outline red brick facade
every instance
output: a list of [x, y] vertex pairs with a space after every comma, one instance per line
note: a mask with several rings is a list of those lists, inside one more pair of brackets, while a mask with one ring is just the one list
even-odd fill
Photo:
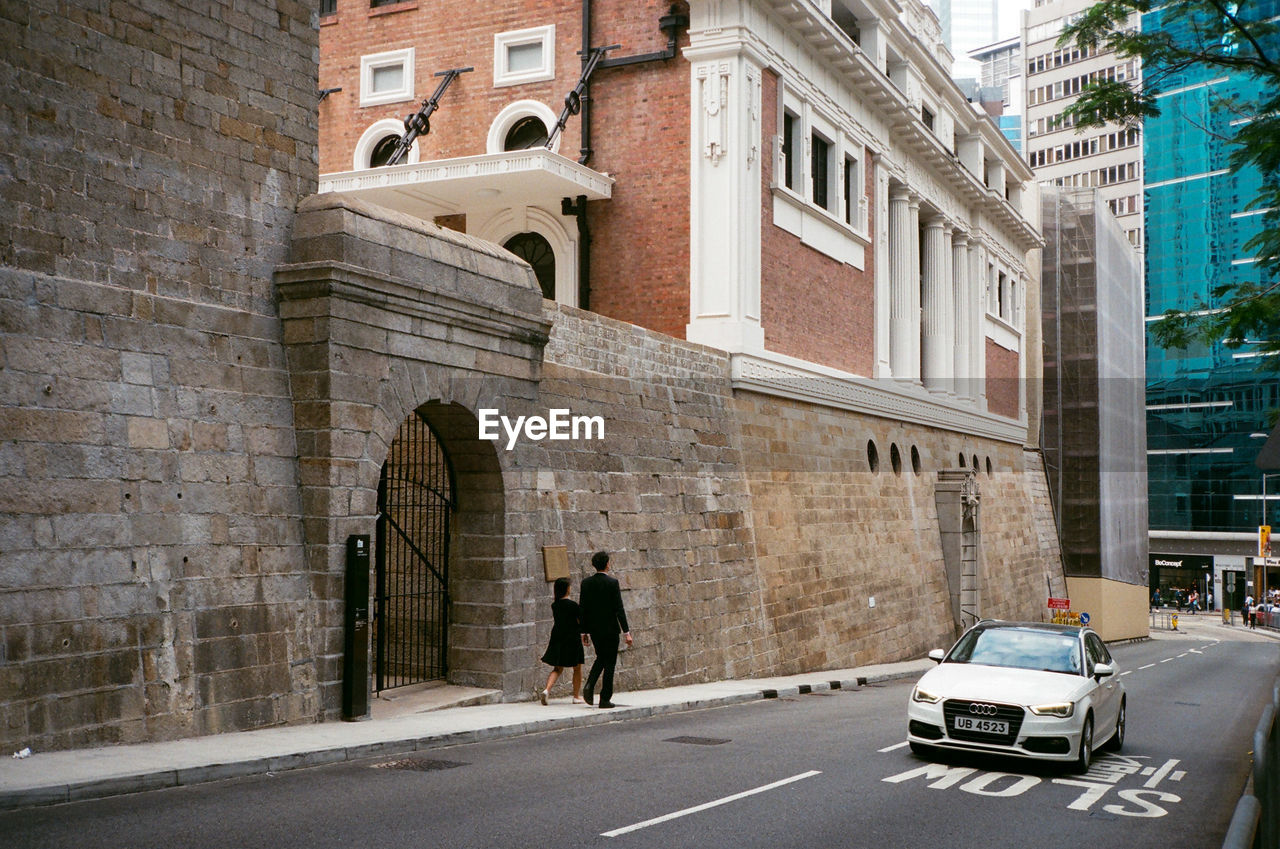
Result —
[[[767, 350], [858, 374], [872, 375], [874, 364], [874, 283], [873, 250], [866, 250], [866, 267], [862, 271], [833, 259], [803, 244], [799, 238], [776, 226], [773, 221], [773, 156], [770, 147], [777, 134], [778, 77], [767, 71], [762, 80], [762, 124], [767, 154], [762, 158], [761, 317]], [[867, 193], [872, 191], [873, 171], [866, 167]], [[868, 229], [874, 232], [875, 221], [870, 221]]]
[[988, 410], [992, 413], [1016, 419], [1019, 411], [1019, 382], [1021, 378], [1021, 367], [1019, 353], [1004, 348], [988, 337], [986, 341], [986, 389]]
[[[436, 89], [438, 70], [474, 66], [451, 85], [432, 118], [430, 134], [419, 139], [420, 161], [484, 154], [490, 126], [503, 107], [518, 100], [536, 100], [558, 114], [581, 71], [582, 1], [546, 0], [458, 5], [420, 0], [370, 10], [367, 0], [338, 0], [337, 14], [321, 19], [319, 87], [343, 89], [320, 104], [320, 173], [349, 171], [357, 141], [367, 128], [380, 119], [405, 117]], [[682, 338], [689, 318], [689, 79], [687, 62], [680, 58], [595, 71], [590, 87], [591, 157], [587, 165], [616, 179], [611, 200], [588, 204], [591, 273], [589, 306], [593, 311]], [[670, 0], [592, 0], [594, 45], [620, 44], [609, 56], [623, 57], [662, 51], [668, 42], [657, 21], [670, 10]], [[493, 85], [494, 35], [501, 32], [555, 24], [555, 79], [500, 88]], [[361, 56], [413, 46], [416, 52], [414, 100], [364, 108], [359, 106]], [[580, 156], [582, 115], [569, 117], [559, 151], [573, 160]], [[683, 31], [678, 46], [688, 44]]]

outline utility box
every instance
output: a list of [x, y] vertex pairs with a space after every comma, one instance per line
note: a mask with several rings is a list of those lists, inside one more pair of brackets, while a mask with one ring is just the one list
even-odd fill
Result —
[[361, 720], [369, 718], [369, 650], [370, 624], [369, 609], [370, 535], [350, 535], [347, 542], [345, 589], [344, 665], [342, 699], [342, 715], [345, 720]]

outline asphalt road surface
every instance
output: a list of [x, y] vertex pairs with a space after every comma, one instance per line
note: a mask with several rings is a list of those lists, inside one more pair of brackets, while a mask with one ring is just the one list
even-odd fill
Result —
[[1128, 736], [1121, 754], [1103, 754], [1085, 777], [1051, 766], [983, 756], [950, 755], [937, 762], [915, 757], [903, 743], [910, 680], [662, 717], [279, 774], [0, 814], [0, 845], [8, 847], [262, 847], [269, 849], [340, 847], [618, 847], [698, 847], [893, 847], [1118, 849], [1219, 847], [1250, 768], [1251, 735], [1280, 666], [1280, 643], [1184, 637], [1113, 647], [1128, 694]]

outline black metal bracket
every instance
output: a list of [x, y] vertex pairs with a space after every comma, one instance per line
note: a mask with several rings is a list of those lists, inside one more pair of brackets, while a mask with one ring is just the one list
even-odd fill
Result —
[[[564, 129], [570, 116], [576, 115], [581, 111], [582, 103], [591, 75], [601, 63], [608, 51], [619, 48], [619, 44], [592, 48], [585, 59], [580, 77], [576, 85], [565, 97], [565, 106], [549, 136], [545, 146], [548, 151], [552, 148], [557, 137]], [[581, 50], [578, 55], [583, 55]]]
[[317, 93], [319, 101], [323, 101], [331, 94], [337, 93], [343, 91], [342, 87], [332, 87], [319, 90]]
[[668, 13], [659, 19], [659, 29], [666, 33], [668, 40], [666, 49], [662, 51], [604, 60], [600, 66], [604, 68], [618, 67], [654, 61], [665, 61], [674, 58], [677, 52], [677, 40], [679, 30], [689, 26], [689, 16], [678, 11], [679, 7], [673, 4], [670, 8]]
[[424, 101], [418, 112], [407, 116], [404, 120], [405, 131], [387, 162], [387, 166], [396, 165], [406, 155], [417, 138], [430, 132], [429, 118], [438, 107], [440, 98], [448, 87], [460, 74], [472, 71], [474, 67], [464, 67], [438, 72], [433, 76], [444, 77], [433, 94]]

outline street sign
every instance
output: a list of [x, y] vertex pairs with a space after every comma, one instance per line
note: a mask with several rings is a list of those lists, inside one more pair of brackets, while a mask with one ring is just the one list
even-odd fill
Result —
[[1090, 614], [1086, 612], [1081, 612], [1079, 615], [1080, 625], [1088, 625], [1090, 618]]
[[1070, 610], [1070, 602], [1069, 598], [1059, 598], [1049, 597], [1047, 605], [1048, 609], [1061, 610]]

